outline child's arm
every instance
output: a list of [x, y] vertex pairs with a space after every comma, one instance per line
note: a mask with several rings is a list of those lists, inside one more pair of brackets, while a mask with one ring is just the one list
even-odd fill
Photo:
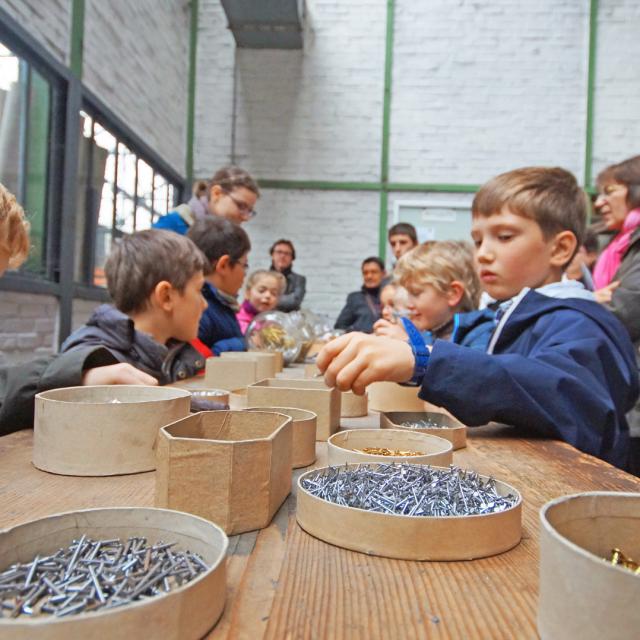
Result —
[[51, 389], [89, 384], [158, 384], [155, 379], [127, 364], [122, 363], [118, 364], [116, 358], [105, 348], [86, 347], [53, 356], [43, 357], [19, 365], [0, 368], [0, 436], [24, 428], [29, 427], [33, 424], [34, 398], [37, 393]]
[[330, 386], [336, 386], [343, 391], [352, 390], [357, 394], [362, 395], [369, 384], [379, 381], [407, 382], [412, 378], [415, 365], [415, 359], [411, 347], [406, 343], [395, 339], [375, 336], [362, 333], [350, 333], [333, 340], [323, 347], [316, 360], [317, 366], [325, 375], [325, 381]]

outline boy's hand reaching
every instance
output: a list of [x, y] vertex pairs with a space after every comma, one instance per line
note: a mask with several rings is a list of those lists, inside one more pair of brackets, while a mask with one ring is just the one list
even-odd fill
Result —
[[378, 319], [373, 326], [375, 336], [383, 336], [400, 340], [407, 341], [408, 339], [408, 335], [401, 324], [394, 324], [385, 319]]
[[95, 385], [114, 385], [118, 384], [129, 385], [157, 385], [158, 381], [153, 377], [127, 363], [117, 363], [119, 364], [97, 367], [87, 370], [83, 373], [82, 382], [82, 386]]
[[359, 395], [363, 395], [368, 385], [374, 382], [385, 381], [406, 382], [412, 378], [415, 364], [415, 360], [411, 347], [407, 344], [396, 339], [375, 336], [354, 332], [339, 337], [324, 346], [316, 360], [317, 366], [324, 375], [325, 382], [330, 387], [335, 386], [342, 391], [350, 390]]

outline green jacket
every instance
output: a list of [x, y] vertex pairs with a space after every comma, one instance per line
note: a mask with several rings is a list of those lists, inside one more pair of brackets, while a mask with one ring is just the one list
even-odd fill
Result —
[[33, 427], [34, 409], [34, 398], [37, 393], [51, 389], [81, 385], [83, 372], [91, 368], [113, 364], [118, 362], [107, 349], [100, 347], [89, 347], [72, 352], [43, 357], [18, 365], [0, 367], [0, 435], [5, 435], [24, 428]]

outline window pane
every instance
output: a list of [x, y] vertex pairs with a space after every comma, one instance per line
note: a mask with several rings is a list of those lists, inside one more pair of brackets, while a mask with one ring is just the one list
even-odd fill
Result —
[[106, 156], [102, 175], [102, 183], [98, 214], [98, 223], [95, 238], [93, 284], [105, 286], [104, 271], [104, 264], [110, 251], [113, 240], [112, 232], [114, 225], [114, 192], [116, 165], [116, 138], [96, 122], [94, 126], [94, 138], [96, 147]]
[[152, 223], [152, 218], [151, 214], [152, 208], [153, 180], [153, 170], [147, 163], [138, 158], [138, 206], [136, 214], [137, 221], [136, 230], [142, 230], [150, 228]]
[[42, 274], [45, 272], [46, 256], [46, 232], [49, 153], [50, 143], [51, 87], [48, 81], [36, 71], [25, 61], [0, 44], [0, 181], [13, 193], [24, 208], [30, 221], [32, 248], [28, 259], [21, 270]]
[[118, 163], [116, 209], [116, 229], [126, 233], [133, 233], [134, 227], [135, 189], [136, 158], [124, 144], [118, 144]]

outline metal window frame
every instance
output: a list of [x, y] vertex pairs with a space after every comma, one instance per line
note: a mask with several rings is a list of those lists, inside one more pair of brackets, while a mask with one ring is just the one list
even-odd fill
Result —
[[[44, 274], [10, 273], [0, 279], [0, 290], [57, 296], [59, 303], [59, 339], [61, 343], [71, 331], [72, 306], [74, 297], [105, 302], [109, 297], [105, 289], [75, 280], [75, 243], [77, 215], [85, 215], [85, 234], [92, 230], [87, 211], [76, 214], [76, 201], [78, 178], [79, 142], [82, 134], [79, 125], [80, 111], [84, 111], [103, 126], [122, 143], [174, 186], [174, 204], [178, 203], [186, 191], [185, 178], [173, 169], [166, 161], [141, 139], [100, 99], [82, 83], [78, 74], [57, 59], [42, 46], [39, 41], [0, 6], [0, 41], [50, 83], [52, 91], [47, 206], [45, 222], [48, 233], [46, 237]], [[95, 239], [90, 245], [95, 260]]]

